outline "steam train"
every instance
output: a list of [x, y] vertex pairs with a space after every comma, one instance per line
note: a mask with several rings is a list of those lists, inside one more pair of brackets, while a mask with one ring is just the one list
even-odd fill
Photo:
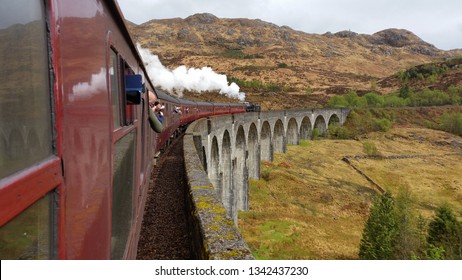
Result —
[[[0, 70], [0, 259], [131, 259], [135, 258], [154, 155], [167, 144], [178, 129], [197, 119], [219, 114], [245, 113], [249, 104], [225, 104], [191, 101], [172, 97], [154, 87], [125, 24], [123, 16], [116, 1], [102, 0], [17, 0], [2, 2], [0, 30], [0, 51], [2, 66]], [[159, 102], [165, 106], [164, 130], [157, 134], [150, 128], [148, 120], [148, 91], [156, 93]]]

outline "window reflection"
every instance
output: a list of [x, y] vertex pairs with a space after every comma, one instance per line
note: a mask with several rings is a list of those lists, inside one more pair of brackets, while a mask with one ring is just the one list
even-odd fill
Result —
[[135, 131], [133, 131], [125, 136], [114, 145], [114, 164], [112, 210], [112, 242], [111, 259], [121, 259], [125, 251], [126, 245], [131, 227], [132, 222], [133, 194], [134, 190], [133, 186], [134, 182], [135, 152]]
[[55, 212], [53, 207], [54, 193], [52, 192], [43, 197], [8, 223], [0, 228], [0, 259], [4, 260], [27, 259], [52, 259], [56, 258], [56, 239], [54, 235]]
[[52, 152], [51, 114], [48, 69], [47, 35], [45, 25], [43, 1], [35, 0], [1, 1], [0, 20], [0, 60], [3, 64], [0, 68], [0, 179], [29, 166], [49, 156]]
[[111, 56], [109, 72], [110, 76], [111, 84], [111, 88], [113, 116], [114, 129], [118, 128], [121, 126], [120, 115], [120, 103], [119, 84], [120, 80], [119, 79], [118, 56], [116, 52], [115, 51], [111, 49]]

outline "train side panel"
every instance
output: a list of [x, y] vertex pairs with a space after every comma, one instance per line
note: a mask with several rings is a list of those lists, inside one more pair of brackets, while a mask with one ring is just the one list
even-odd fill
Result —
[[180, 122], [180, 126], [184, 126], [190, 123], [196, 119], [196, 117], [197, 109], [196, 111], [197, 103], [193, 101], [183, 99], [179, 99], [180, 105], [181, 115]]
[[207, 118], [205, 117], [211, 116], [214, 114], [213, 111], [213, 103], [208, 102], [198, 101], [197, 104], [197, 114], [196, 119]]
[[[12, 52], [13, 61], [5, 62], [9, 75], [2, 81], [1, 95], [17, 93], [0, 102], [12, 109], [2, 106], [0, 134], [1, 170], [7, 170], [0, 174], [0, 236], [16, 236], [7, 243], [10, 249], [2, 251], [2, 259], [29, 258], [96, 259], [135, 258], [136, 249], [151, 167], [149, 159], [152, 154], [153, 134], [147, 129], [147, 103], [137, 98], [137, 102], [127, 99], [126, 78], [136, 76], [146, 84], [134, 95], [147, 100], [146, 89], [155, 90], [146, 79], [144, 68], [125, 26], [116, 2], [89, 0], [76, 1], [70, 0], [20, 0], [13, 3], [14, 9], [0, 12], [18, 13], [17, 22], [0, 30], [1, 35], [11, 39], [0, 42], [0, 49], [3, 53]], [[26, 241], [13, 234], [18, 227], [29, 233]], [[40, 219], [39, 223], [23, 223], [31, 219]], [[24, 19], [24, 8], [31, 17]], [[14, 165], [16, 169], [5, 168]], [[0, 239], [3, 248], [4, 240]]]
[[213, 107], [214, 107], [213, 113], [214, 115], [229, 114], [230, 112], [230, 104], [222, 103], [213, 103]]
[[143, 108], [138, 105], [129, 105], [125, 97], [124, 79], [127, 75], [140, 74], [140, 64], [126, 36], [121, 30], [122, 24], [113, 5], [92, 0], [78, 1], [67, 0], [57, 2], [58, 14], [57, 18], [60, 28], [59, 37], [61, 53], [61, 72], [63, 109], [63, 154], [66, 200], [65, 226], [66, 230], [66, 259], [108, 259], [133, 258], [137, 251], [129, 250], [128, 245], [132, 239], [136, 239], [136, 230], [142, 210], [138, 198], [146, 187], [146, 179], [141, 177], [142, 162], [141, 157], [143, 142], [142, 136]]
[[230, 104], [230, 113], [234, 114], [239, 113], [245, 113], [246, 111], [246, 105], [244, 104]]

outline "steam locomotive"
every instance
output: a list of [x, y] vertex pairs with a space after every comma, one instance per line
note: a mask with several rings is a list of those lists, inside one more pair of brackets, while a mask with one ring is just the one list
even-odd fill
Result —
[[[0, 30], [0, 54], [2, 65], [0, 77], [0, 259], [135, 259], [154, 155], [178, 133], [178, 129], [197, 119], [220, 114], [244, 113], [255, 108], [249, 108], [250, 104], [227, 104], [191, 101], [172, 97], [154, 87], [125, 24], [123, 16], [116, 1], [102, 0], [18, 0], [2, 2]], [[148, 120], [148, 91], [156, 93], [159, 102], [164, 105], [164, 130], [160, 133], [152, 132]]]

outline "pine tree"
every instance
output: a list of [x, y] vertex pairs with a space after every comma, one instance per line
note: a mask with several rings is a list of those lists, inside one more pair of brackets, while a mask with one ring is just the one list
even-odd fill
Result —
[[421, 258], [426, 256], [424, 254], [426, 242], [425, 243], [426, 236], [426, 232], [420, 228], [424, 228], [424, 222], [422, 217], [418, 217], [415, 208], [414, 203], [410, 189], [405, 186], [399, 189], [399, 193], [396, 199], [396, 207], [395, 205], [398, 227], [398, 231], [395, 244], [394, 245], [395, 258], [404, 260], [406, 259]]
[[427, 242], [429, 246], [428, 254], [431, 257], [433, 251], [437, 248], [444, 251], [443, 256], [446, 259], [462, 259], [462, 229], [451, 209], [448, 205], [443, 205], [436, 210], [436, 215], [429, 225]]
[[395, 256], [394, 251], [394, 247], [398, 233], [398, 228], [397, 215], [395, 210], [394, 201], [392, 197], [389, 193], [385, 193], [379, 197], [372, 207], [370, 214], [365, 226], [360, 244], [359, 258], [363, 259], [378, 260], [394, 259]]

